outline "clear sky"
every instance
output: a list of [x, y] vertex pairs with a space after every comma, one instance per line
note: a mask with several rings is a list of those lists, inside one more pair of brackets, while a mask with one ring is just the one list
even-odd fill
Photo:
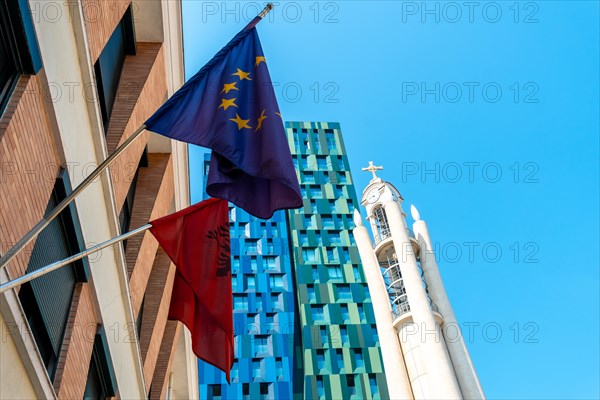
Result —
[[[258, 29], [284, 120], [340, 121], [359, 196], [371, 177], [360, 170], [371, 160], [385, 168], [379, 175], [394, 184], [403, 194], [405, 212], [415, 203], [437, 244], [438, 260], [450, 299], [467, 338], [470, 352], [488, 399], [599, 398], [599, 9], [596, 1], [470, 2], [354, 1], [280, 2], [267, 20], [260, 22]], [[190, 77], [260, 10], [257, 2], [207, 2], [183, 0], [186, 75]], [[189, 151], [193, 202], [201, 197], [201, 148]]]

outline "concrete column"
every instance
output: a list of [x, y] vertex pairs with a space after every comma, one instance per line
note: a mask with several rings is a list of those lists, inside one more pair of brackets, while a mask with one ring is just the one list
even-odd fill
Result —
[[389, 398], [396, 400], [413, 399], [411, 387], [397, 334], [393, 324], [390, 302], [378, 261], [372, 248], [371, 241], [366, 228], [362, 224], [360, 214], [355, 210], [355, 222], [357, 226], [352, 230], [358, 247], [372, 302], [375, 316], [388, 388]]
[[399, 204], [393, 201], [389, 201], [384, 206], [394, 245], [397, 255], [413, 319], [417, 329], [415, 333], [419, 338], [422, 345], [422, 351], [423, 359], [428, 376], [428, 380], [431, 384], [426, 394], [428, 398], [442, 399], [446, 400], [455, 399], [462, 399], [462, 395], [446, 350], [445, 345], [439, 334], [440, 330], [430, 306], [409, 237], [404, 217]]
[[446, 332], [452, 332], [451, 336], [444, 336], [447, 347], [461, 391], [465, 399], [484, 399], [485, 396], [467, 349], [459, 326], [443, 284], [433, 250], [432, 244], [426, 222], [421, 220], [417, 210], [411, 205], [411, 211], [414, 219], [413, 230], [420, 246], [420, 260], [430, 297], [437, 306], [443, 317]]

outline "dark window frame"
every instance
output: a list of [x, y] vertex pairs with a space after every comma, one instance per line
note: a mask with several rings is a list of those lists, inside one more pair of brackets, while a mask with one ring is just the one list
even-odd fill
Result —
[[[67, 266], [61, 267], [66, 269], [70, 268], [72, 275], [62, 275], [62, 279], [72, 276], [69, 281], [62, 281], [71, 288], [70, 298], [67, 309], [63, 310], [64, 324], [61, 328], [60, 338], [57, 334], [54, 317], [59, 314], [52, 315], [47, 314], [49, 307], [44, 302], [47, 292], [57, 291], [56, 287], [48, 288], [44, 287], [44, 281], [26, 282], [20, 289], [19, 298], [50, 379], [54, 379], [69, 318], [70, 309], [72, 305], [72, 297], [78, 282], [87, 282], [89, 278], [89, 262], [86, 257]], [[60, 225], [54, 227], [61, 230], [68, 255], [62, 254], [66, 256], [76, 254], [85, 248], [75, 203], [71, 203], [68, 207], [59, 214], [51, 223]], [[48, 264], [56, 260], [43, 253], [35, 257], [35, 251], [46, 252], [53, 247], [58, 248], [56, 243], [37, 242], [44, 236], [38, 236], [26, 272], [37, 270], [46, 265], [34, 265], [40, 261], [44, 264]], [[58, 176], [49, 203], [48, 211], [61, 201], [71, 192], [70, 181], [67, 171], [63, 169]], [[58, 349], [53, 349], [57, 342], [54, 342], [50, 330], [54, 331], [54, 339], [61, 343]], [[47, 229], [51, 229], [50, 225]]]
[[2, 114], [15, 88], [21, 74], [31, 75], [36, 74], [42, 68], [42, 62], [36, 35], [28, 2], [19, 0], [6, 0], [0, 2], [0, 44], [1, 48], [0, 57], [6, 58], [0, 66], [0, 115]]
[[[105, 133], [108, 133], [108, 128], [114, 105], [116, 101], [119, 84], [127, 55], [135, 55], [137, 51], [132, 9], [130, 5], [108, 40], [105, 46], [94, 65], [98, 95], [98, 99]], [[115, 61], [114, 70], [107, 70], [107, 61]], [[110, 71], [112, 76], [108, 76]], [[107, 84], [111, 88], [106, 88]], [[114, 52], [118, 49], [118, 53]]]

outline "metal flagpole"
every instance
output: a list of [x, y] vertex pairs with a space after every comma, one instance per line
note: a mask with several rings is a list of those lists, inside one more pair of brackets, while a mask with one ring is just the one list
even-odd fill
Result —
[[36, 278], [51, 272], [73, 262], [85, 257], [90, 254], [110, 246], [116, 243], [127, 239], [145, 231], [152, 227], [152, 224], [147, 224], [134, 230], [106, 241], [67, 258], [53, 263], [31, 272], [20, 277], [0, 285], [0, 294], [15, 287], [19, 286]]
[[145, 125], [142, 125], [121, 145], [108, 157], [64, 199], [48, 214], [40, 221], [24, 236], [4, 255], [0, 259], [0, 270], [6, 266], [10, 260], [14, 257], [30, 242], [56, 217], [87, 187], [115, 160], [117, 156], [121, 154], [145, 129]]
[[[146, 126], [142, 125], [120, 146], [106, 159], [82, 182], [63, 200], [48, 214], [40, 221], [24, 236], [5, 254], [0, 259], [0, 270], [6, 266], [10, 260], [14, 257], [29, 243], [83, 191], [88, 186], [111, 164], [114, 160], [120, 154], [145, 130]], [[273, 3], [268, 3], [258, 16], [262, 19], [274, 8]]]

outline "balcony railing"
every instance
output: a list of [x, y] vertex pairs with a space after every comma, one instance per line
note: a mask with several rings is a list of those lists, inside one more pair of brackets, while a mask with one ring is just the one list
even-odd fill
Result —
[[[391, 236], [391, 230], [389, 229], [384, 229], [379, 233], [375, 234], [374, 238], [375, 242], [375, 247], [384, 240], [390, 238]], [[415, 239], [415, 236], [413, 232], [410, 228], [406, 228], [407, 233], [409, 237]]]

